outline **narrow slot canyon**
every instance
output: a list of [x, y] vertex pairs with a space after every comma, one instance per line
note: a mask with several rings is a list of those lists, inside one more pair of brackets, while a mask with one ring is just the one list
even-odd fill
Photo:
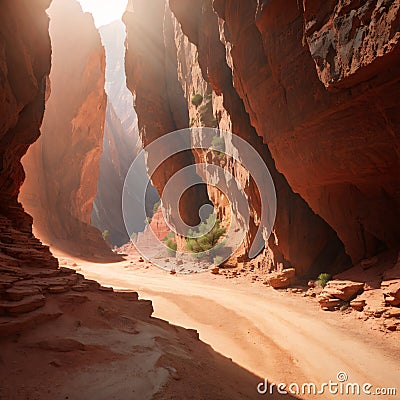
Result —
[[[101, 0], [22, 0], [0, 3], [0, 365], [0, 400], [45, 399], [164, 399], [299, 399], [372, 398], [362, 385], [369, 384], [372, 394], [396, 399], [400, 392], [400, 103], [400, 2], [394, 0], [356, 2], [335, 0], [323, 3], [313, 1], [241, 0]], [[360, 390], [349, 393], [331, 390], [330, 380], [343, 390]]]

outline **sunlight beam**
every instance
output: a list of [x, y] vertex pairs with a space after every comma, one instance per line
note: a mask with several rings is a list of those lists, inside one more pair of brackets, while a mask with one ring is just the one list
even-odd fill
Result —
[[92, 14], [97, 28], [110, 23], [116, 20], [121, 19], [124, 12], [127, 6], [128, 0], [79, 0], [84, 12], [88, 12]]

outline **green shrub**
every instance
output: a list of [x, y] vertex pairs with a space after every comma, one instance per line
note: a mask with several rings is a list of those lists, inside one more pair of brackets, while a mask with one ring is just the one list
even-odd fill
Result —
[[191, 102], [196, 108], [200, 106], [202, 104], [203, 100], [203, 96], [201, 94], [197, 93], [198, 94], [193, 95], [191, 101]]
[[215, 256], [217, 257], [214, 257], [213, 262], [215, 266], [220, 266], [220, 265], [223, 261], [223, 257], [219, 256]]
[[111, 247], [111, 243], [110, 234], [108, 230], [104, 230], [102, 233], [103, 240], [105, 241], [107, 245]]
[[318, 277], [317, 281], [316, 279], [316, 284], [324, 288], [327, 284], [332, 278], [330, 274], [325, 273], [321, 273]]
[[223, 138], [219, 136], [214, 136], [212, 140], [211, 146], [214, 151], [223, 152], [225, 151], [225, 143], [224, 138]]
[[175, 239], [175, 234], [173, 232], [169, 232], [164, 238], [163, 241], [165, 242], [169, 240], [170, 239]]
[[175, 252], [177, 251], [177, 242], [170, 239], [168, 239], [165, 243], [167, 247]]
[[226, 228], [220, 226], [220, 221], [214, 217], [216, 215], [210, 215], [208, 219], [204, 222], [200, 224], [197, 232], [189, 229], [188, 236], [193, 236], [195, 235], [199, 237], [188, 237], [186, 240], [186, 249], [193, 253], [195, 255], [201, 253], [206, 253], [206, 255], [210, 255], [217, 250], [224, 244], [218, 243], [220, 238], [225, 234]]
[[161, 204], [161, 200], [159, 200], [154, 204], [153, 209], [153, 215], [154, 217], [154, 213], [155, 215], [157, 211]]
[[172, 232], [168, 233], [163, 240], [163, 241], [167, 247], [167, 251], [169, 255], [174, 256], [176, 255], [177, 247], [177, 243], [175, 239], [175, 234]]
[[104, 239], [107, 243], [109, 240], [110, 235], [108, 230], [104, 230], [102, 233], [103, 241]]
[[138, 233], [137, 232], [133, 232], [130, 236], [131, 240], [136, 241], [138, 237]]
[[177, 242], [171, 239], [168, 239], [165, 243], [167, 247], [167, 251], [169, 255], [174, 256], [176, 255], [177, 247]]

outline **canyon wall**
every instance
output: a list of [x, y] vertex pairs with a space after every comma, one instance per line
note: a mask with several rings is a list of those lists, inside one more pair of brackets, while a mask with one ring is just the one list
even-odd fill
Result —
[[[124, 18], [128, 33], [126, 42], [127, 53], [125, 62], [128, 88], [135, 94], [135, 108], [138, 115], [139, 130], [144, 147], [163, 135], [189, 126], [187, 103], [177, 76], [177, 65], [176, 50], [165, 43], [169, 38], [164, 35], [164, 20], [166, 3], [162, 0], [157, 0], [150, 2], [131, 0], [128, 5]], [[196, 225], [200, 222], [199, 213], [200, 207], [209, 202], [206, 186], [201, 184], [189, 188], [182, 197], [177, 208], [175, 204], [169, 204], [169, 198], [163, 199], [163, 205], [169, 211], [170, 222], [176, 225], [179, 230], [183, 229], [177, 218], [178, 209], [183, 222], [192, 226]], [[170, 158], [161, 164], [155, 171], [152, 177], [152, 182], [161, 196], [166, 182], [178, 171], [194, 162], [194, 157], [191, 151], [185, 151]], [[158, 160], [161, 154], [147, 154], [147, 165], [150, 169], [158, 164]], [[170, 141], [166, 147], [162, 149], [166, 154], [176, 148], [174, 141]], [[181, 140], [190, 140], [188, 137]]]
[[83, 13], [79, 2], [68, 0], [54, 0], [49, 8], [50, 22], [50, 33], [53, 51], [50, 78], [51, 89], [47, 93], [46, 110], [39, 140], [31, 147], [22, 161], [26, 172], [26, 180], [22, 188], [20, 198], [26, 210], [33, 216], [35, 234], [45, 242], [61, 249], [83, 256], [112, 256], [99, 231], [90, 225], [93, 202], [96, 194], [99, 165], [102, 148], [106, 107], [106, 95], [104, 90], [105, 76], [105, 53], [91, 15]]
[[[399, 249], [400, 243], [400, 173], [399, 131], [400, 123], [399, 103], [400, 77], [400, 6], [398, 1], [331, 1], [322, 3], [315, 1], [233, 1], [215, 0], [214, 7], [221, 19], [220, 24], [225, 36], [232, 60], [232, 71], [236, 91], [243, 100], [252, 124], [269, 148], [279, 171], [283, 173], [291, 187], [337, 232], [353, 262], [373, 255], [385, 248]], [[176, 1], [186, 14], [194, 12], [190, 2]]]
[[[297, 194], [293, 192], [284, 176], [278, 172], [268, 147], [260, 138], [251, 123], [243, 102], [236, 91], [232, 79], [231, 60], [226, 58], [226, 50], [220, 40], [219, 21], [210, 1], [205, 1], [196, 6], [170, 1], [170, 9], [160, 2], [157, 13], [164, 13], [164, 17], [159, 19], [159, 30], [164, 36], [164, 50], [169, 56], [184, 95], [184, 107], [189, 109], [190, 126], [201, 127], [218, 127], [227, 131], [231, 131], [249, 143], [260, 154], [271, 173], [277, 190], [278, 204], [277, 216], [274, 232], [267, 245], [269, 253], [273, 253], [273, 268], [278, 262], [287, 266], [294, 265], [299, 275], [314, 274], [321, 270], [335, 272], [349, 265], [343, 245], [331, 227], [319, 216], [315, 214], [304, 200]], [[260, 195], [248, 171], [236, 164], [224, 165], [238, 180], [245, 183], [245, 192], [252, 211], [250, 217], [249, 232], [243, 245], [235, 255], [237, 261], [246, 260], [248, 251], [256, 233], [261, 215], [261, 206]], [[134, 33], [133, 20], [126, 20], [128, 29], [128, 42], [127, 63], [134, 61], [147, 71], [155, 61], [144, 50], [150, 53], [154, 48], [155, 34], [148, 35], [147, 40], [151, 42], [140, 53], [129, 45], [129, 39]], [[229, 217], [229, 205], [219, 192], [209, 185], [208, 192], [221, 219]], [[137, 109], [139, 118], [150, 118], [159, 121], [159, 113], [149, 108]], [[194, 94], [201, 94], [203, 101], [201, 108], [192, 104], [191, 99]], [[158, 91], [156, 97], [162, 96], [162, 87], [169, 84], [168, 76], [164, 76], [164, 81], [156, 87]], [[179, 112], [177, 104], [170, 100], [169, 105], [172, 114]], [[132, 14], [143, 6], [138, 2], [132, 2]], [[207, 155], [196, 154], [196, 161], [207, 162], [202, 157]], [[134, 74], [130, 76], [128, 63], [128, 78], [139, 80]], [[136, 92], [136, 102], [141, 101], [141, 93]], [[145, 75], [141, 79], [141, 85], [149, 78]], [[215, 182], [215, 176], [210, 180]]]
[[[92, 223], [103, 232], [108, 230], [109, 240], [112, 245], [120, 246], [130, 241], [123, 219], [121, 198], [126, 175], [132, 163], [142, 148], [137, 125], [137, 118], [133, 105], [133, 97], [126, 85], [124, 62], [125, 56], [125, 26], [122, 21], [115, 21], [108, 25], [102, 26], [99, 30], [106, 53], [106, 77], [107, 109], [102, 154], [100, 160], [99, 176], [96, 197], [93, 204]], [[139, 232], [143, 231], [145, 224], [144, 218], [139, 215], [132, 215], [134, 232]], [[149, 188], [148, 209], [152, 210], [158, 198], [155, 188]], [[134, 179], [138, 181], [145, 181], [147, 174], [144, 159]], [[139, 206], [143, 201], [138, 193], [133, 193], [130, 200]]]
[[[278, 208], [274, 234], [268, 244], [276, 260], [295, 266], [299, 275], [321, 271], [335, 272], [349, 265], [346, 253], [354, 264], [387, 249], [398, 249], [400, 245], [400, 163], [399, 136], [400, 118], [398, 93], [400, 89], [400, 4], [396, 1], [363, 2], [331, 1], [321, 4], [315, 1], [289, 2], [245, 0], [204, 0], [194, 3], [187, 0], [171, 0], [165, 3], [160, 1], [144, 12], [145, 2], [131, 1], [126, 20], [128, 35], [127, 71], [132, 89], [151, 85], [151, 95], [136, 89], [136, 102], [139, 120], [151, 119], [154, 126], [164, 122], [163, 107], [169, 117], [188, 107], [190, 115], [190, 126], [207, 126], [230, 130], [250, 143], [262, 157], [270, 171], [277, 189]], [[254, 213], [250, 222], [250, 232], [243, 249], [244, 257], [254, 235], [260, 210], [259, 194], [249, 178], [246, 195]], [[208, 187], [209, 195], [222, 214], [226, 206], [216, 192]], [[169, 67], [157, 75], [158, 81], [148, 71], [164, 68], [166, 53], [170, 59]], [[180, 91], [168, 92], [165, 88], [176, 84], [176, 77], [182, 87], [185, 105]], [[193, 94], [202, 94], [202, 107], [190, 105]], [[149, 96], [159, 99], [162, 104], [148, 103]], [[142, 47], [132, 44], [141, 33]], [[239, 176], [243, 170], [229, 166]], [[172, 130], [172, 126], [164, 124], [163, 131]], [[177, 77], [167, 73], [177, 69]]]
[[[53, 268], [57, 268], [57, 262], [51, 255], [48, 248], [42, 245], [32, 234], [32, 218], [26, 214], [17, 199], [19, 190], [24, 178], [24, 171], [20, 161], [30, 145], [39, 137], [43, 115], [46, 89], [46, 79], [50, 70], [51, 47], [48, 32], [49, 21], [45, 11], [51, 2], [42, 0], [33, 3], [28, 1], [10, 2], [3, 2], [0, 20], [0, 156], [2, 161], [0, 173], [0, 253], [1, 270], [10, 266], [41, 264]], [[8, 284], [8, 277], [2, 276], [2, 288]], [[31, 24], [31, 20], [35, 20], [35, 29]]]

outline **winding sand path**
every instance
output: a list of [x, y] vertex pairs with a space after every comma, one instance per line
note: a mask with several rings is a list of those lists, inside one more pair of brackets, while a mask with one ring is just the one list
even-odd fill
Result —
[[[353, 318], [345, 318], [339, 314], [320, 311], [315, 303], [298, 295], [289, 295], [260, 285], [234, 279], [230, 280], [208, 273], [193, 275], [171, 275], [155, 267], [136, 263], [98, 264], [76, 261], [80, 270], [87, 278], [95, 279], [106, 286], [112, 286], [116, 289], [125, 289], [138, 291], [141, 298], [151, 299], [154, 307], [154, 316], [169, 321], [173, 324], [198, 330], [201, 340], [209, 344], [217, 351], [258, 376], [268, 378], [269, 382], [299, 383], [313, 382], [319, 385], [330, 380], [337, 381], [336, 375], [343, 370], [348, 376], [348, 382], [363, 384], [367, 382], [377, 387], [397, 388], [397, 396], [379, 396], [377, 397], [396, 399], [400, 394], [400, 347], [394, 336], [386, 339], [383, 333], [371, 331], [364, 323]], [[326, 394], [314, 398], [378, 398], [375, 396], [345, 396]], [[310, 399], [315, 397], [307, 395], [299, 398]]]

